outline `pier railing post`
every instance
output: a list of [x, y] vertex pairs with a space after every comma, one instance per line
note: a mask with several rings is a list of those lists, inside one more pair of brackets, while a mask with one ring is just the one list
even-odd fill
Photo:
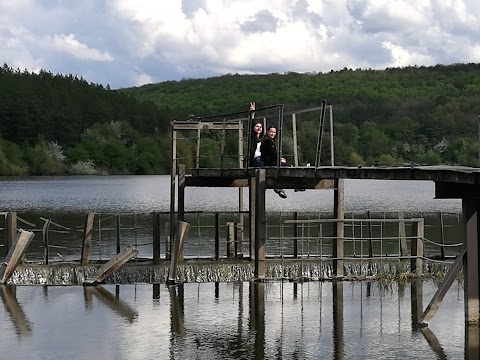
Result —
[[88, 264], [89, 260], [89, 251], [92, 234], [93, 230], [94, 218], [94, 213], [92, 212], [88, 212], [85, 221], [83, 239], [82, 248], [81, 265], [84, 266]]
[[256, 232], [255, 227], [256, 222], [255, 211], [255, 203], [256, 181], [256, 177], [250, 177], [249, 180], [249, 254], [250, 260], [255, 260], [255, 236]]
[[411, 264], [411, 272], [419, 275], [422, 273], [423, 259], [422, 260], [423, 254], [423, 248], [424, 226], [424, 219], [418, 219], [418, 221], [412, 230], [413, 234], [411, 240], [411, 257], [412, 255]]
[[[294, 258], [298, 258], [298, 223], [296, 222], [293, 225], [293, 256]], [[299, 220], [298, 219], [298, 212], [294, 212], [293, 220], [295, 221]]]

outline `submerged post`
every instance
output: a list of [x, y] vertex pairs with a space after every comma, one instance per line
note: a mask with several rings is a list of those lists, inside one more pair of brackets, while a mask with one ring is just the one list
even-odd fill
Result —
[[171, 256], [169, 275], [168, 277], [167, 284], [173, 284], [176, 282], [177, 274], [177, 268], [180, 258], [183, 258], [181, 251], [183, 251], [183, 245], [187, 235], [189, 227], [189, 223], [182, 221], [178, 221], [178, 225], [172, 253]]
[[83, 241], [82, 246], [82, 250], [81, 265], [84, 266], [88, 264], [89, 258], [89, 251], [92, 234], [93, 228], [94, 217], [94, 213], [92, 212], [88, 212], [86, 216], [84, 228]]

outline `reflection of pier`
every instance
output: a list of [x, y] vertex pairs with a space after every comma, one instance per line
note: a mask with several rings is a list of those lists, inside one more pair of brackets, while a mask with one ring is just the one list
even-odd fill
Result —
[[[387, 300], [391, 294], [392, 285], [382, 285], [378, 283], [353, 283], [341, 281], [336, 281], [329, 283], [276, 283], [274, 292], [270, 283], [260, 282], [240, 283], [232, 285], [234, 290], [233, 299], [238, 298], [226, 324], [217, 330], [203, 327], [184, 307], [184, 298], [188, 293], [183, 286], [169, 286], [171, 314], [171, 332], [177, 336], [172, 338], [172, 348], [181, 351], [184, 347], [185, 336], [195, 339], [195, 343], [205, 349], [213, 347], [212, 353], [207, 355], [231, 358], [236, 352], [255, 358], [271, 358], [274, 353], [277, 358], [301, 358], [312, 357], [342, 359], [351, 351], [352, 341], [358, 344], [357, 357], [368, 358], [378, 353], [377, 338], [392, 335], [396, 338], [401, 330], [403, 336], [416, 335], [417, 342], [424, 338], [424, 342], [419, 344], [423, 348], [430, 349], [433, 357], [440, 359], [448, 358], [440, 341], [430, 328], [417, 328], [418, 321], [422, 311], [423, 283], [419, 281], [411, 284], [398, 284], [398, 303]], [[465, 339], [465, 353], [468, 359], [478, 359], [478, 330], [466, 328]], [[212, 302], [225, 302], [224, 287], [220, 287], [217, 282], [215, 289], [215, 297]], [[232, 289], [228, 286], [227, 300], [230, 301]], [[245, 283], [249, 292], [243, 296]], [[237, 318], [236, 325], [232, 317], [235, 311]], [[405, 353], [408, 359], [408, 349], [404, 349]], [[348, 295], [352, 289], [352, 298]], [[348, 337], [350, 344], [345, 342]], [[403, 300], [408, 297], [409, 302]]]
[[16, 298], [16, 287], [8, 285], [0, 285], [0, 296], [10, 317], [16, 329], [19, 336], [29, 335], [32, 331], [32, 327], [31, 324], [19, 303]]
[[116, 286], [117, 294], [115, 295], [111, 293], [103, 287], [99, 285], [93, 286], [84, 286], [84, 295], [87, 306], [91, 306], [92, 300], [92, 295], [99, 299], [99, 300], [109, 308], [113, 310], [122, 317], [132, 323], [138, 315], [138, 312], [134, 309], [128, 304], [119, 299], [119, 285]]

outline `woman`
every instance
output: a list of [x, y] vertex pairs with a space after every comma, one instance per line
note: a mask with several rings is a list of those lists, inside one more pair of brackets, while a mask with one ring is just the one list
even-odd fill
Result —
[[261, 158], [261, 152], [260, 148], [262, 143], [263, 133], [263, 126], [260, 122], [256, 122], [253, 127], [251, 134], [252, 138], [250, 146], [250, 151], [249, 158], [251, 167], [263, 167], [263, 162]]

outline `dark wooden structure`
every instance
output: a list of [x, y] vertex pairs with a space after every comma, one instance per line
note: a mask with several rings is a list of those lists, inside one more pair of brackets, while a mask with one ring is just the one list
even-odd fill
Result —
[[[254, 199], [251, 210], [251, 216], [255, 219], [253, 244], [256, 267], [256, 275], [261, 280], [264, 257], [265, 230], [264, 226], [265, 200], [265, 191], [272, 188], [299, 189], [333, 189], [335, 193], [335, 218], [341, 219], [343, 214], [343, 179], [415, 180], [433, 181], [435, 185], [435, 196], [439, 199], [462, 199], [463, 219], [465, 230], [464, 249], [459, 260], [463, 265], [465, 284], [465, 320], [467, 324], [478, 324], [480, 311], [479, 293], [480, 288], [479, 263], [480, 258], [478, 244], [480, 235], [479, 230], [480, 198], [480, 168], [474, 168], [455, 166], [417, 166], [395, 167], [352, 167], [322, 166], [320, 167], [276, 167], [260, 169], [231, 168], [227, 169], [207, 169], [197, 168], [191, 170], [191, 175], [186, 175], [182, 182], [185, 187], [250, 187], [250, 194]], [[444, 282], [419, 321], [425, 325], [441, 301], [452, 281], [459, 273], [461, 266], [453, 266], [451, 271], [446, 277]], [[336, 232], [338, 254], [342, 252], [342, 225], [339, 221]], [[342, 263], [340, 259], [334, 266], [335, 276], [342, 277]], [[179, 201], [185, 198], [179, 195]], [[179, 204], [179, 209], [184, 207]]]

